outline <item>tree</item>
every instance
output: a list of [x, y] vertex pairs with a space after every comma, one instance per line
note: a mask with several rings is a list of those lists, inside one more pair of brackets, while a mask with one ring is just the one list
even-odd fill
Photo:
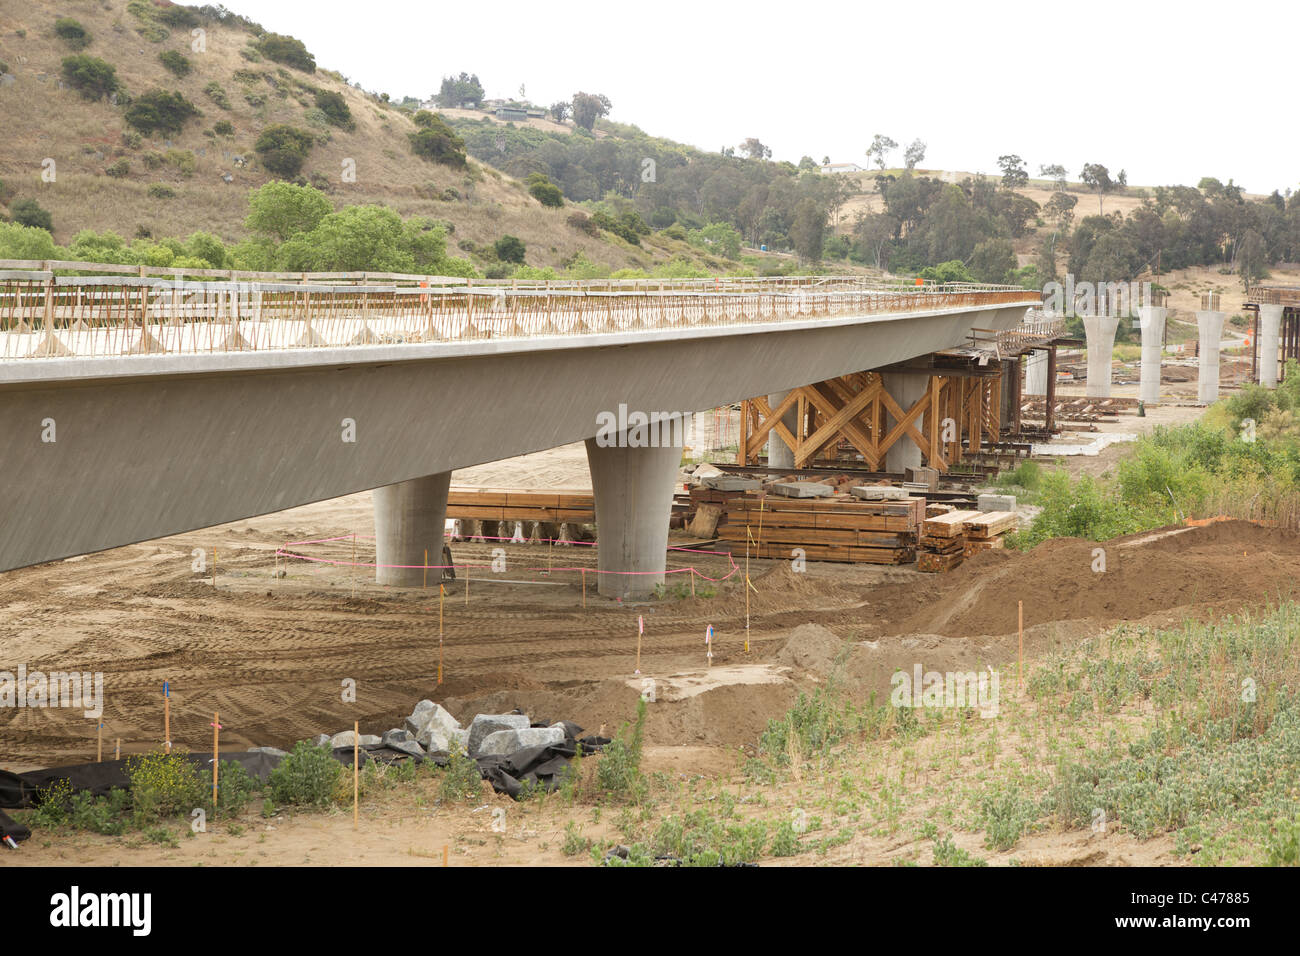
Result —
[[279, 249], [280, 265], [292, 271], [374, 271], [409, 272], [414, 269], [414, 259], [407, 247], [402, 220], [396, 212], [386, 207], [375, 205], [357, 205], [326, 214], [311, 232], [297, 234]]
[[1104, 196], [1116, 188], [1116, 183], [1111, 179], [1107, 167], [1101, 164], [1088, 163], [1084, 165], [1080, 175], [1080, 180], [1093, 191], [1097, 193], [1099, 201], [1099, 213], [1104, 214]]
[[244, 226], [251, 231], [269, 236], [282, 243], [298, 233], [311, 232], [332, 209], [332, 204], [325, 194], [310, 186], [302, 186], [280, 181], [273, 181], [251, 191], [249, 198], [250, 211]]
[[269, 171], [282, 178], [292, 178], [298, 175], [314, 142], [313, 134], [286, 124], [274, 124], [265, 128], [255, 143], [254, 148]]
[[872, 142], [865, 154], [874, 161], [881, 170], [885, 169], [887, 164], [886, 159], [887, 155], [898, 147], [898, 143], [883, 134], [875, 134]]
[[550, 111], [555, 122], [563, 124], [571, 113], [571, 104], [566, 101], [557, 101], [550, 106]]
[[760, 160], [766, 160], [771, 158], [772, 154], [772, 150], [755, 137], [749, 137], [740, 144], [739, 149], [751, 159]]
[[472, 108], [480, 108], [485, 94], [484, 89], [476, 74], [468, 74], [463, 72], [456, 76], [449, 76], [442, 79], [440, 89], [435, 99], [439, 106], [446, 108], [461, 108], [467, 105]]
[[1009, 274], [1016, 268], [1017, 262], [1013, 245], [1009, 239], [1001, 238], [991, 238], [982, 241], [976, 245], [971, 256], [970, 270], [979, 282], [998, 283], [1006, 282]]
[[1269, 264], [1266, 246], [1263, 237], [1253, 228], [1247, 230], [1243, 236], [1237, 251], [1238, 273], [1242, 281], [1244, 289], [1248, 291], [1252, 285], [1267, 277]]
[[493, 247], [497, 257], [502, 262], [521, 264], [525, 263], [526, 244], [517, 237], [507, 234], [496, 240]]
[[612, 109], [612, 102], [604, 94], [588, 94], [584, 92], [577, 92], [572, 99], [572, 113], [575, 124], [589, 132], [593, 130], [596, 121], [609, 113]]
[[1039, 171], [1040, 175], [1051, 179], [1055, 181], [1055, 188], [1060, 191], [1064, 191], [1068, 185], [1066, 179], [1067, 172], [1064, 166], [1057, 164], [1052, 164], [1048, 165], [1040, 165]]
[[465, 168], [467, 164], [464, 140], [438, 115], [422, 110], [417, 113], [414, 120], [419, 130], [408, 135], [414, 153], [427, 160], [456, 168]]
[[1002, 172], [1002, 185], [1004, 189], [1011, 190], [1022, 188], [1027, 184], [1029, 178], [1022, 158], [1015, 154], [1006, 154], [998, 158], [998, 165]]
[[155, 89], [143, 94], [134, 100], [124, 113], [124, 122], [145, 135], [157, 133], [168, 135], [178, 135], [191, 117], [200, 116], [201, 112], [180, 93]]
[[924, 158], [926, 150], [926, 144], [918, 138], [911, 143], [905, 150], [904, 155], [905, 170], [909, 171], [913, 171]]
[[797, 206], [794, 221], [790, 229], [790, 236], [797, 254], [807, 263], [815, 265], [822, 259], [826, 227], [826, 213], [813, 199], [803, 199]]
[[26, 198], [15, 201], [10, 207], [10, 212], [13, 222], [23, 226], [42, 229], [52, 233], [52, 219], [50, 213], [39, 204], [35, 199]]
[[1068, 232], [1074, 213], [1074, 209], [1078, 201], [1078, 197], [1063, 191], [1055, 191], [1045, 206], [1046, 210], [1059, 224], [1062, 231]]
[[115, 68], [103, 60], [89, 55], [79, 54], [62, 59], [61, 71], [64, 81], [88, 100], [97, 101], [116, 92], [119, 88], [119, 82], [116, 76]]

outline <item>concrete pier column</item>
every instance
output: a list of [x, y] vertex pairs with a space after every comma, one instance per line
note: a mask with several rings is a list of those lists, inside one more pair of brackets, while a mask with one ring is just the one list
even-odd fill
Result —
[[1269, 387], [1275, 387], [1278, 382], [1279, 337], [1284, 305], [1260, 304], [1259, 309], [1259, 384]]
[[598, 592], [608, 598], [644, 599], [653, 595], [656, 587], [664, 581], [669, 523], [675, 479], [681, 464], [682, 450], [681, 446], [651, 447], [625, 447], [625, 435], [619, 435], [619, 445], [615, 447], [600, 446], [594, 437], [585, 442], [592, 482], [597, 532]]
[[1141, 354], [1139, 400], [1148, 405], [1158, 405], [1164, 335], [1168, 308], [1157, 306], [1141, 306], [1139, 310], [1141, 342]]
[[1086, 393], [1087, 397], [1109, 397], [1111, 393], [1112, 375], [1112, 363], [1114, 340], [1119, 320], [1117, 316], [1100, 315], [1102, 316], [1083, 316], [1088, 354], [1088, 367]]
[[[922, 374], [882, 373], [882, 383], [885, 390], [898, 405], [904, 414], [924, 396], [929, 383], [928, 375]], [[922, 451], [909, 437], [901, 437], [886, 452], [884, 467], [885, 472], [902, 474], [908, 468], [918, 468], [922, 466]], [[897, 424], [892, 415], [886, 413], [886, 433]], [[923, 431], [924, 420], [918, 418], [912, 422], [918, 432]]]
[[[768, 467], [793, 470], [795, 463], [794, 450], [775, 431], [771, 431], [768, 436], [767, 449]], [[781, 416], [781, 421], [793, 435], [797, 433], [798, 413], [797, 403]], [[789, 392], [773, 393], [767, 397], [770, 408], [774, 408], [785, 399]]]
[[[375, 489], [373, 494], [376, 546], [376, 580], [378, 584], [406, 587], [421, 587], [426, 580], [424, 567], [426, 548], [430, 565], [441, 565], [448, 495], [451, 473], [445, 472], [405, 481]], [[442, 569], [430, 567], [427, 573], [427, 582], [434, 586], [442, 580]]]
[[1047, 350], [1033, 350], [1026, 357], [1026, 374], [1024, 391], [1026, 395], [1045, 395], [1047, 388], [1047, 374], [1048, 354]]
[[1210, 404], [1217, 400], [1219, 390], [1221, 337], [1225, 316], [1224, 312], [1207, 310], [1196, 312], [1199, 334], [1199, 348], [1198, 401], [1205, 404]]

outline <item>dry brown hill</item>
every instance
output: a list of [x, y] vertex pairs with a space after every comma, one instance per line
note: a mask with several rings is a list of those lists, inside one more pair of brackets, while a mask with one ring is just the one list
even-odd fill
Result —
[[[591, 238], [565, 222], [572, 209], [544, 209], [522, 183], [472, 159], [466, 171], [424, 161], [411, 152], [407, 136], [415, 127], [407, 114], [348, 84], [340, 74], [319, 67], [313, 75], [269, 60], [254, 50], [254, 34], [244, 25], [203, 20], [204, 50], [194, 51], [189, 27], [167, 28], [149, 22], [149, 12], [169, 6], [164, 0], [62, 0], [58, 5], [0, 0], [0, 57], [13, 77], [0, 85], [0, 175], [13, 199], [33, 197], [52, 214], [56, 242], [67, 243], [79, 229], [115, 230], [129, 239], [143, 229], [157, 238], [207, 230], [229, 241], [243, 238], [248, 191], [274, 178], [258, 162], [252, 146], [266, 126], [283, 122], [318, 134], [302, 175], [330, 192], [335, 204], [383, 203], [405, 216], [429, 216], [453, 223], [448, 253], [463, 256], [463, 243], [488, 244], [509, 233], [527, 243], [529, 265], [559, 266], [580, 250], [591, 262], [616, 268], [653, 266], [675, 255], [700, 258], [687, 244], [651, 236], [640, 249], [614, 237]], [[60, 82], [61, 61], [75, 51], [53, 31], [57, 17], [75, 17], [93, 37], [83, 52], [111, 63], [129, 95], [157, 88], [178, 91], [204, 112], [170, 140], [155, 137], [133, 146], [122, 106], [86, 100]], [[342, 93], [356, 123], [355, 131], [345, 131], [325, 123], [313, 99], [316, 88]], [[192, 171], [172, 162], [148, 169], [145, 157], [170, 150], [193, 152]], [[167, 50], [187, 56], [193, 72], [178, 79], [158, 59]], [[174, 198], [154, 198], [148, 187], [163, 182], [175, 191]], [[56, 181], [42, 182], [42, 162], [55, 160]], [[213, 125], [225, 119], [234, 127], [231, 136], [215, 135]], [[124, 158], [129, 171], [119, 179], [105, 172]], [[213, 82], [223, 90], [229, 108], [221, 107], [209, 90]], [[344, 165], [355, 161], [355, 182], [344, 182]]]

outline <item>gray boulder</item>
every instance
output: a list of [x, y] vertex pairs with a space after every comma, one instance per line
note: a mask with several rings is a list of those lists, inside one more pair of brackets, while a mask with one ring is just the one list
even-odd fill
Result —
[[266, 746], [250, 747], [248, 753], [261, 753], [277, 757], [284, 757], [288, 755], [287, 752], [278, 748]]
[[331, 736], [323, 733], [313, 738], [312, 742], [314, 746], [319, 747], [329, 746], [331, 742]]
[[[349, 747], [354, 747], [354, 732], [349, 730], [334, 735], [330, 740], [330, 746], [334, 748]], [[381, 741], [380, 736], [362, 734], [357, 742], [360, 747], [380, 745]]]
[[500, 755], [508, 755], [524, 748], [563, 744], [566, 738], [564, 730], [556, 727], [499, 730], [491, 733], [483, 740], [475, 756]]
[[478, 756], [483, 741], [491, 734], [505, 730], [522, 730], [530, 728], [530, 720], [528, 716], [515, 714], [480, 714], [475, 716], [469, 728], [467, 749], [470, 756]]
[[440, 705], [428, 700], [422, 700], [416, 706], [413, 712], [405, 721], [405, 728], [416, 740], [430, 728], [435, 729], [440, 737], [449, 737], [453, 731], [460, 729], [460, 724], [451, 714]]
[[384, 747], [406, 753], [412, 756], [421, 757], [425, 755], [425, 750], [406, 730], [394, 729], [384, 733], [381, 741]]

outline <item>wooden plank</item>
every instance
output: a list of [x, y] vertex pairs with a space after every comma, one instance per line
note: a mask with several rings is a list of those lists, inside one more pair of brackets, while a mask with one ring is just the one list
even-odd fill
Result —
[[925, 572], [944, 572], [949, 571], [960, 565], [964, 559], [964, 555], [960, 553], [941, 555], [930, 553], [918, 553], [917, 558], [917, 570]]
[[980, 515], [965, 522], [965, 531], [977, 537], [989, 538], [1017, 528], [1019, 520], [1018, 514], [1014, 512], [989, 512]]
[[981, 512], [973, 511], [955, 511], [948, 514], [926, 519], [922, 527], [922, 534], [934, 537], [950, 538], [962, 534], [965, 522], [978, 516]]

